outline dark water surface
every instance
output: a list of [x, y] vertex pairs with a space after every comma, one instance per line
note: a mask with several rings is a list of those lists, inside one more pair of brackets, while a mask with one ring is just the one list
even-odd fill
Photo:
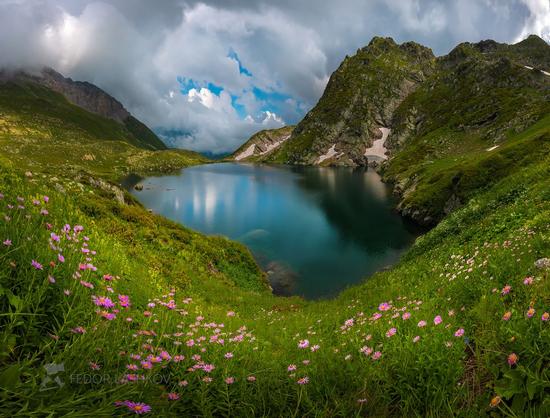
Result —
[[344, 287], [357, 282], [378, 270], [392, 265], [422, 231], [398, 215], [394, 209], [395, 203], [388, 188], [374, 171], [356, 170], [344, 168], [295, 167], [223, 163], [186, 168], [177, 175], [148, 178], [141, 182], [144, 190], [132, 192], [145, 206], [162, 215], [203, 233], [224, 235], [247, 245], [263, 268], [267, 271], [275, 293], [300, 295], [310, 299], [333, 296]]

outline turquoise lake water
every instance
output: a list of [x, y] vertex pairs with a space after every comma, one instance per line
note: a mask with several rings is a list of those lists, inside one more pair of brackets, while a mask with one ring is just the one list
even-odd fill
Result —
[[141, 191], [132, 190], [133, 195], [148, 208], [188, 227], [207, 234], [223, 235], [243, 243], [249, 247], [260, 265], [265, 270], [275, 293], [281, 295], [299, 295], [311, 299], [335, 296], [340, 290], [365, 278], [378, 270], [391, 266], [422, 231], [398, 214], [389, 188], [374, 171], [364, 169], [274, 166], [230, 163], [219, 163], [186, 168], [176, 175], [146, 178], [141, 182], [144, 187]]

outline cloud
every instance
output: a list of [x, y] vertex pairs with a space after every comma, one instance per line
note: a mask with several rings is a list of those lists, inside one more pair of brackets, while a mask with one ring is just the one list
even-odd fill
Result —
[[197, 150], [221, 152], [234, 149], [256, 130], [297, 122], [318, 100], [329, 78], [346, 54], [351, 55], [375, 35], [392, 36], [399, 42], [414, 40], [430, 47], [438, 54], [446, 53], [459, 42], [491, 38], [503, 42], [518, 41], [532, 32], [550, 39], [550, 6], [547, 0], [370, 0], [314, 0], [273, 2], [265, 0], [166, 0], [158, 3], [144, 0], [2, 0], [0, 4], [0, 66], [25, 67], [52, 66], [68, 76], [97, 84], [117, 98], [134, 114], [159, 132], [172, 144]]

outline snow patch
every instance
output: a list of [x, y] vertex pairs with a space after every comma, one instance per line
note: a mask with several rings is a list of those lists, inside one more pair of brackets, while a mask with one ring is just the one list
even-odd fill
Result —
[[385, 142], [391, 131], [391, 129], [383, 127], [378, 128], [382, 134], [381, 138], [373, 141], [373, 143], [371, 147], [366, 148], [364, 156], [375, 160], [383, 160], [387, 159], [386, 153], [387, 149], [385, 147]]
[[254, 155], [254, 151], [256, 146], [255, 144], [251, 144], [246, 150], [239, 154], [235, 157], [235, 160], [239, 161], [246, 158], [251, 156]]
[[[548, 76], [550, 76], [550, 73], [542, 70], [540, 70], [542, 73]], [[524, 66], [524, 68], [531, 70], [535, 69], [534, 68], [529, 66]]]
[[342, 153], [337, 153], [335, 149], [336, 144], [333, 144], [326, 153], [320, 156], [319, 157], [315, 163], [315, 164], [319, 164], [328, 159], [330, 159], [335, 157], [337, 158], [344, 154]]

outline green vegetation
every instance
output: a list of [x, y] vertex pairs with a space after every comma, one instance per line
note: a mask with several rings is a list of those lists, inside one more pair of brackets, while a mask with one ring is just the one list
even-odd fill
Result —
[[[463, 107], [457, 102], [460, 92], [442, 75], [435, 88], [441, 105], [435, 106], [421, 87], [395, 112], [395, 128], [406, 141], [394, 144], [395, 156], [384, 174], [402, 184], [403, 198], [413, 206], [436, 208], [427, 215], [437, 217], [453, 192], [461, 203], [434, 228], [418, 240], [397, 266], [343, 292], [337, 299], [314, 302], [273, 296], [251, 255], [243, 246], [218, 237], [206, 237], [148, 212], [130, 196], [107, 183], [131, 172], [143, 173], [203, 162], [196, 154], [171, 151], [152, 152], [135, 147], [123, 128], [66, 103], [62, 97], [29, 85], [1, 88], [0, 185], [0, 413], [6, 416], [105, 416], [147, 413], [157, 416], [511, 416], [544, 417], [550, 415], [550, 269], [550, 224], [550, 170], [548, 109], [542, 98], [545, 92], [521, 87], [503, 96], [498, 87], [484, 100], [464, 92]], [[504, 62], [504, 69], [546, 87], [541, 74]], [[504, 71], [489, 64], [471, 73], [474, 89], [486, 82], [475, 77]], [[41, 110], [32, 97], [46, 97], [66, 110]], [[413, 107], [427, 115], [422, 124], [408, 132]], [[402, 182], [407, 176], [415, 179], [413, 189]], [[484, 151], [495, 143], [501, 146], [491, 151]], [[456, 105], [456, 119], [448, 119]], [[489, 105], [498, 113], [488, 113]]]
[[0, 145], [2, 152], [0, 159], [3, 163], [32, 171], [36, 170], [49, 173], [61, 172], [76, 175], [83, 171], [95, 172], [115, 182], [130, 173], [143, 174], [172, 171], [189, 165], [207, 162], [205, 158], [196, 153], [179, 150], [164, 150], [156, 151], [148, 149], [147, 142], [155, 144], [159, 139], [140, 122], [131, 116], [127, 121], [125, 126], [115, 121], [89, 112], [68, 102], [62, 95], [36, 83], [24, 82], [9, 82], [0, 84]]

